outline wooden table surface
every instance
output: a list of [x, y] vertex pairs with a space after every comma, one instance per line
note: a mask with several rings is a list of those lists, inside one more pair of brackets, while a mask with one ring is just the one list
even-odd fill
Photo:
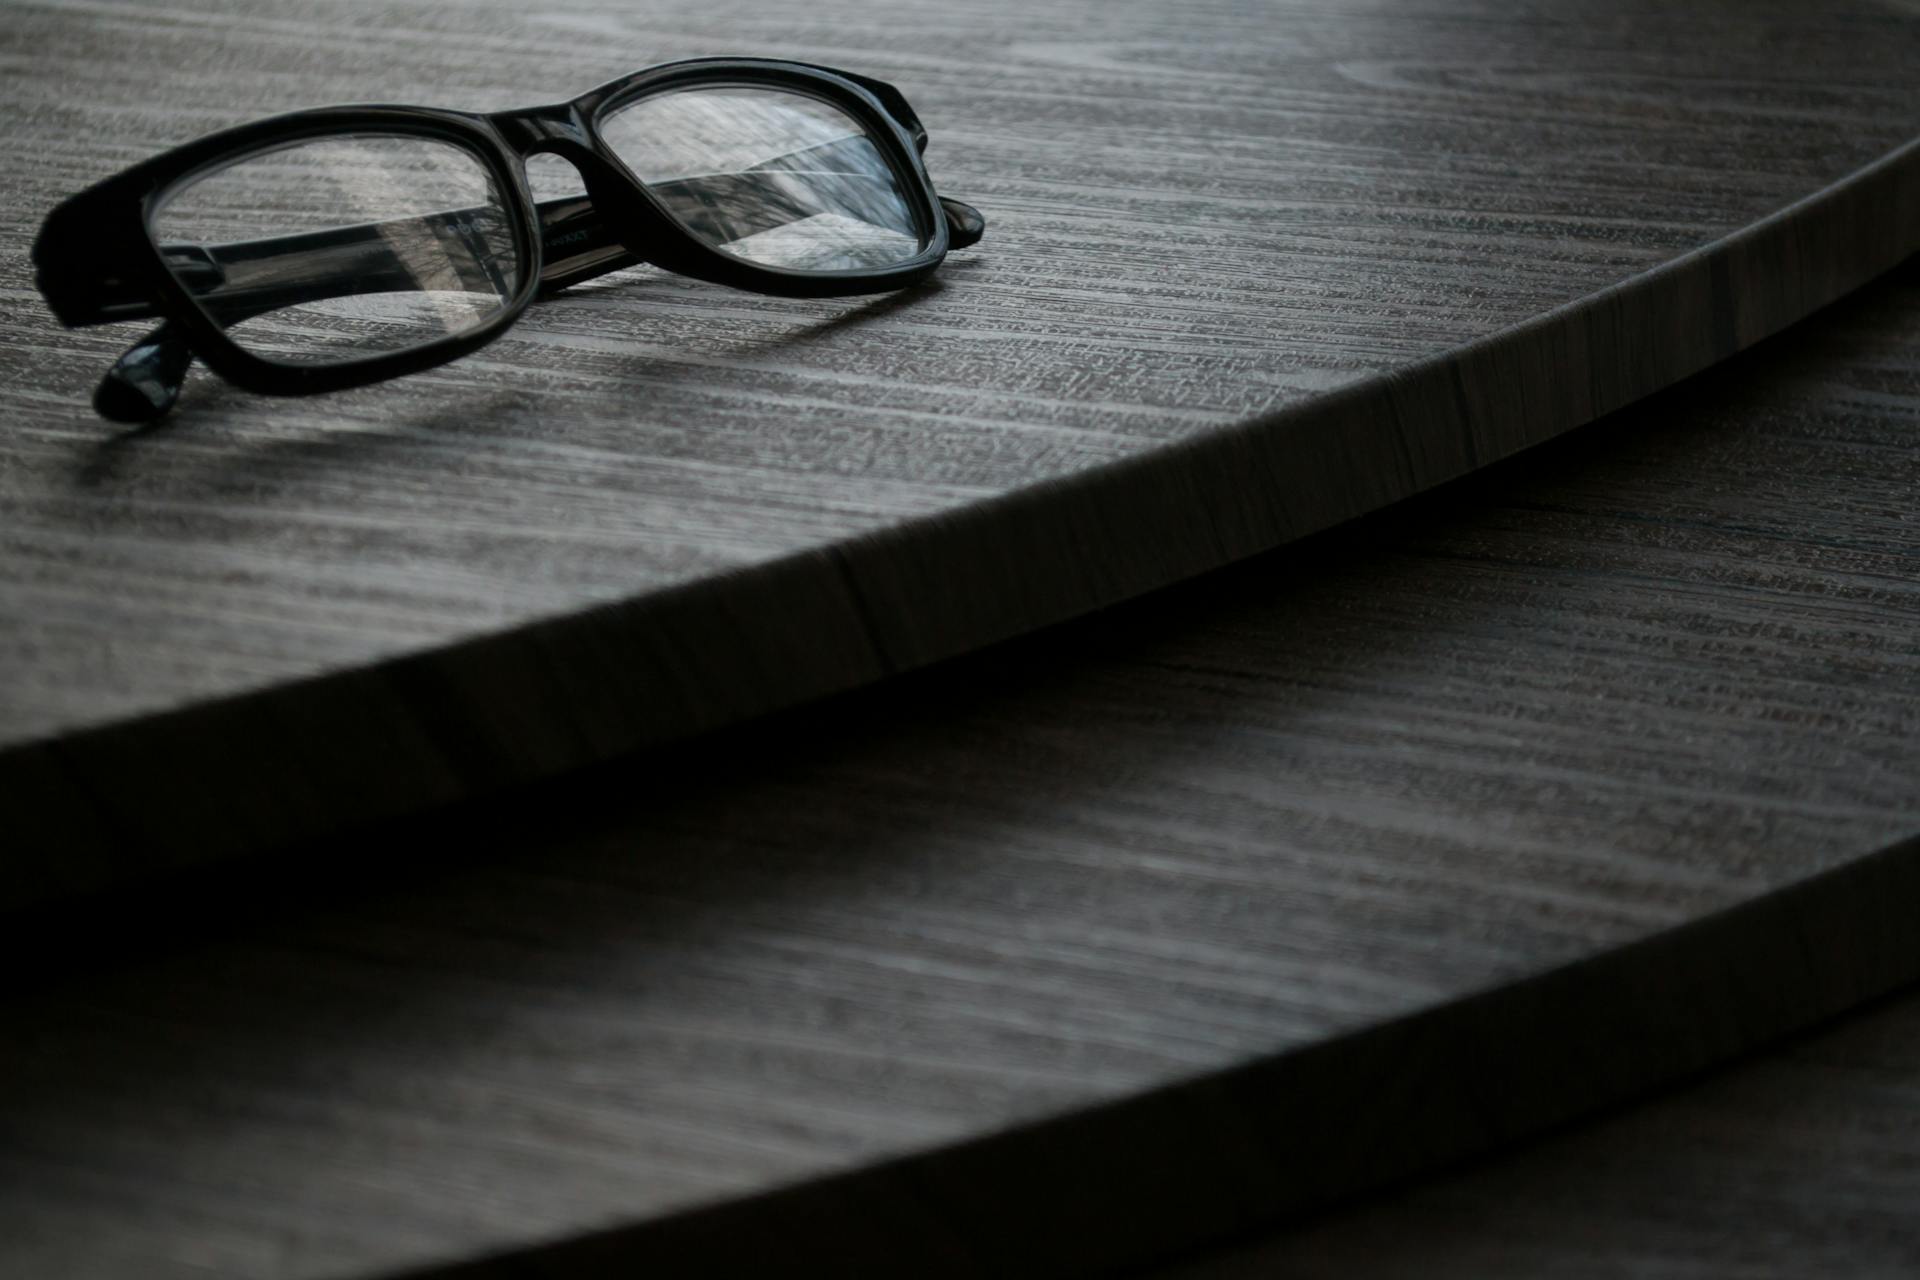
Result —
[[[1915, 15], [1879, 1], [1534, 6], [1523, 19], [1494, 4], [1013, 3], [540, 5], [184, 2], [8, 5], [0, 258], [10, 428], [1, 440], [0, 782], [15, 793], [17, 842], [0, 899], [17, 902], [264, 847], [566, 769], [872, 680], [1159, 587], [1433, 485], [1660, 387], [1783, 325], [1914, 250], [1920, 211]], [[131, 334], [58, 331], [30, 291], [24, 257], [39, 214], [66, 193], [164, 145], [265, 112], [330, 100], [401, 99], [494, 108], [565, 96], [640, 63], [725, 49], [835, 62], [899, 82], [930, 121], [935, 178], [989, 212], [990, 237], [923, 290], [862, 303], [779, 302], [637, 271], [538, 309], [486, 353], [429, 374], [323, 400], [262, 402], [201, 378], [162, 430], [116, 434], [84, 408], [92, 384]]]
[[588, 1275], [611, 1260], [699, 1275], [777, 1260], [790, 1270], [1084, 1274], [1151, 1259], [1508, 1141], [1743, 1049], [1920, 973], [1908, 908], [1920, 884], [1913, 746], [1920, 721], [1914, 523], [1920, 286], [1908, 272], [1724, 369], [1465, 485], [1097, 619], [680, 752], [631, 758], [546, 789], [317, 848], [268, 884], [206, 878], [61, 917], [14, 963], [0, 1094], [0, 1246], [22, 1274], [369, 1276], [520, 1250], [505, 1274]]
[[[11, 983], [0, 1018], [0, 1273], [143, 1277], [807, 1272], [1059, 1275], [1137, 1267], [1514, 1140], [1721, 1060], [1920, 975], [1907, 906], [1920, 890], [1919, 284], [1910, 265], [1746, 355], [1735, 353], [1914, 249], [1917, 18], [1901, 5], [1493, 6], [1036, 6], [740, 7], [277, 4], [223, 10], [193, 3], [10, 7], [2, 377], [15, 418], [0, 444], [0, 622]], [[938, 181], [988, 210], [991, 238], [921, 293], [864, 307], [769, 302], [639, 272], [534, 311], [501, 345], [433, 374], [324, 400], [261, 402], [202, 381], [165, 430], [121, 436], [86, 416], [84, 395], [123, 339], [56, 331], [33, 303], [21, 263], [34, 212], [87, 179], [198, 129], [309, 100], [422, 96], [487, 106], [562, 95], [630, 64], [724, 47], [834, 61], [896, 79], [929, 121]], [[848, 696], [670, 742], [1133, 595], [1475, 469], [1472, 479], [1177, 587]], [[1720, 367], [1515, 460], [1493, 460], [1715, 361]]]

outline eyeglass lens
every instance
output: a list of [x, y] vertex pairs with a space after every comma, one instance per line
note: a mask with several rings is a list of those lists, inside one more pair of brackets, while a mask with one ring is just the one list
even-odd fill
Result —
[[809, 272], [872, 270], [906, 262], [927, 244], [891, 164], [860, 122], [834, 104], [798, 92], [743, 86], [709, 86], [659, 92], [616, 107], [598, 121], [601, 138], [685, 229], [712, 247], [759, 265]]
[[336, 363], [399, 350], [473, 330], [498, 313], [517, 292], [521, 271], [510, 214], [488, 168], [477, 156], [453, 142], [410, 135], [367, 133], [316, 138], [246, 156], [197, 175], [169, 194], [151, 216], [151, 232], [172, 274], [244, 350], [279, 363], [308, 365]]

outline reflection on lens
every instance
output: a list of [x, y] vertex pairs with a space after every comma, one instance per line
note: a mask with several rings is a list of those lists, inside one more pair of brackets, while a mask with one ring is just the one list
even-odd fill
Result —
[[497, 314], [518, 289], [520, 269], [508, 208], [482, 160], [456, 143], [408, 135], [353, 134], [313, 139], [249, 156], [201, 175], [171, 194], [153, 216], [150, 230], [169, 268], [205, 311], [246, 350], [279, 363], [327, 364], [403, 349], [472, 330]]
[[600, 135], [682, 226], [707, 244], [755, 263], [794, 270], [821, 272], [882, 269], [914, 258], [926, 244], [891, 165], [860, 123], [836, 106], [810, 96], [778, 90], [729, 86], [663, 92], [618, 108], [600, 121]]

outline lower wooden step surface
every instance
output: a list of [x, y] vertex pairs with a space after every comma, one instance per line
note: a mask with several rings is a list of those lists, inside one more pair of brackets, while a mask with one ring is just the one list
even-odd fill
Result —
[[1142, 1280], [1247, 1280], [1274, 1277], [1392, 1280], [1399, 1277], [1661, 1277], [1673, 1280], [1796, 1280], [1805, 1276], [1903, 1279], [1920, 1273], [1920, 992], [1909, 991], [1688, 1086], [1495, 1159], [1375, 1198], [1320, 1220], [1148, 1273]]
[[15, 951], [0, 1065], [0, 1273], [113, 1277], [706, 1273], [1087, 1275], [1150, 1264], [1525, 1137], [1743, 1052], [1920, 974], [1917, 743], [1920, 739], [1919, 284], [1910, 268], [1753, 353], [1542, 451], [1412, 505], [1041, 637], [667, 754], [629, 757], [551, 787], [311, 848], [246, 886], [213, 876], [8, 923]]

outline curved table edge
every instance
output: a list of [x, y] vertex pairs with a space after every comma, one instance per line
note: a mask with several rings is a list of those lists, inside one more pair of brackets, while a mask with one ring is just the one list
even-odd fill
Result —
[[705, 732], [863, 685], [1112, 605], [1378, 509], [1554, 437], [1709, 367], [1856, 289], [1920, 248], [1920, 138], [1748, 227], [1612, 286], [1450, 351], [1250, 420], [944, 513], [709, 578], [380, 662], [16, 745], [0, 752], [0, 787], [13, 795], [13, 855], [0, 882], [0, 911], [150, 879], [172, 869], [307, 841]]
[[748, 1274], [1084, 1277], [1129, 1272], [1336, 1206], [1342, 1201], [1491, 1153], [1723, 1065], [1920, 978], [1920, 932], [1912, 927], [1910, 903], [1920, 900], [1920, 834], [1841, 866], [1569, 965], [1239, 1066], [955, 1144], [748, 1197], [511, 1252], [399, 1272], [410, 1280], [566, 1280], [617, 1275], [735, 1276]]

